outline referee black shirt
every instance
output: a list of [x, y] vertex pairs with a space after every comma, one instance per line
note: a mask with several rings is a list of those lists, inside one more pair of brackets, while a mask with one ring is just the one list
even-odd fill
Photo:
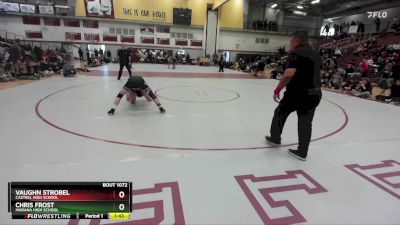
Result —
[[312, 48], [307, 44], [301, 45], [295, 50], [289, 54], [288, 59], [286, 66], [286, 69], [291, 68], [297, 69], [294, 75], [287, 85], [285, 94], [294, 97], [303, 97], [307, 95], [322, 95], [321, 88], [321, 81], [320, 72], [322, 64], [322, 60], [319, 54]]
[[129, 57], [130, 55], [128, 50], [126, 49], [120, 49], [118, 52], [119, 61], [121, 65], [127, 65], [129, 62]]

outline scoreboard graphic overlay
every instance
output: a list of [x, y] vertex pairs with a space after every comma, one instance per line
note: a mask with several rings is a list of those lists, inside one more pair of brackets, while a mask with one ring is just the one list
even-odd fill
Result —
[[131, 198], [132, 182], [8, 182], [8, 210], [13, 219], [120, 219], [124, 220], [129, 218], [132, 211], [132, 200]]

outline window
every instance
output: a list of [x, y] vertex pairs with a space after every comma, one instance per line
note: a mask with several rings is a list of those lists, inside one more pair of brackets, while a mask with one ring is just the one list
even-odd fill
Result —
[[90, 28], [98, 28], [99, 26], [99, 25], [98, 21], [84, 20], [83, 23], [83, 27]]
[[157, 38], [157, 44], [162, 45], [169, 45], [170, 43], [170, 39], [168, 38]]
[[170, 33], [170, 27], [168, 26], [157, 26], [157, 32], [160, 33]]
[[81, 40], [81, 33], [67, 32], [66, 31], [65, 36], [66, 40], [71, 40], [69, 41], [76, 40]]
[[99, 34], [85, 33], [84, 35], [84, 39], [87, 41], [99, 41], [100, 39], [100, 38]]
[[122, 29], [120, 28], [116, 28], [116, 33], [118, 34], [122, 34]]
[[79, 20], [71, 19], [64, 19], [64, 26], [67, 27], [80, 27], [80, 22]]
[[134, 35], [135, 34], [135, 30], [133, 29], [129, 29], [129, 35]]
[[135, 39], [134, 36], [121, 36], [121, 42], [134, 43], [135, 43]]
[[113, 42], [117, 42], [118, 40], [117, 35], [103, 35], [103, 41]]
[[184, 40], [180, 39], [182, 40], [177, 40], [175, 41], [175, 45], [180, 46], [187, 46], [188, 44], [188, 40]]
[[127, 29], [123, 29], [123, 35], [129, 35], [129, 30]]
[[268, 44], [269, 43], [269, 39], [267, 38], [256, 38], [255, 41], [255, 43], [260, 44]]
[[47, 26], [60, 26], [60, 19], [58, 18], [45, 18], [43, 19], [44, 21], [44, 25]]
[[25, 31], [26, 38], [33, 39], [42, 39], [43, 37], [43, 35], [41, 31]]
[[27, 16], [23, 16], [22, 18], [23, 22], [23, 24], [34, 25], [38, 25], [42, 24], [40, 22], [40, 17]]
[[141, 37], [141, 43], [146, 44], [154, 44], [154, 38], [152, 37]]
[[109, 28], [109, 33], [111, 34], [115, 34], [116, 33], [116, 29], [114, 28]]
[[193, 36], [193, 34], [191, 33], [179, 33], [171, 32], [171, 38], [175, 38], [188, 39], [194, 39]]
[[202, 45], [202, 40], [191, 40], [191, 46], [201, 47]]

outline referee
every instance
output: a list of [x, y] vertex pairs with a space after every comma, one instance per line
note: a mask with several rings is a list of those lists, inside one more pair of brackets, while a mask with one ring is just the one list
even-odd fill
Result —
[[[279, 104], [274, 113], [270, 131], [271, 136], [265, 137], [268, 142], [273, 145], [281, 145], [281, 136], [286, 120], [291, 113], [296, 111], [298, 118], [298, 136], [299, 142], [297, 150], [289, 149], [288, 153], [297, 159], [305, 161], [307, 156], [312, 130], [312, 123], [315, 111], [320, 102], [322, 95], [321, 88], [320, 70], [322, 65], [322, 61], [318, 53], [309, 46], [307, 32], [303, 31], [297, 31], [291, 35], [290, 48], [288, 59], [284, 73], [280, 80], [280, 82], [274, 91], [273, 100]], [[286, 87], [286, 90], [282, 99], [280, 101], [280, 91]]]
[[117, 79], [120, 80], [122, 73], [123, 68], [126, 67], [128, 71], [130, 77], [132, 76], [131, 71], [130, 51], [125, 48], [125, 45], [122, 45], [122, 48], [118, 50], [118, 54], [120, 67], [118, 77]]

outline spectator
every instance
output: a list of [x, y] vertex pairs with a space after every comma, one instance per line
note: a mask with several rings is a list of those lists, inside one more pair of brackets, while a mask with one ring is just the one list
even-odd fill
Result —
[[359, 68], [361, 72], [361, 76], [363, 77], [367, 77], [369, 66], [366, 59], [365, 59], [359, 64]]
[[357, 87], [357, 83], [356, 81], [351, 79], [352, 80], [349, 80], [344, 84], [342, 88], [343, 88], [344, 93], [351, 95], [354, 89], [355, 90]]
[[398, 102], [400, 102], [400, 78], [397, 78], [395, 81], [394, 85], [391, 86], [390, 92], [388, 96], [382, 95], [378, 95], [376, 98], [376, 100], [381, 101], [386, 101], [390, 100]]
[[186, 57], [186, 62], [187, 64], [191, 64], [191, 59], [189, 54], [187, 52]]
[[80, 61], [82, 62], [83, 60], [83, 52], [81, 48], [79, 48], [78, 52]]
[[14, 64], [16, 64], [18, 60], [20, 60], [22, 55], [21, 54], [21, 49], [18, 41], [13, 41], [12, 45], [10, 47], [9, 52], [9, 56], [8, 61]]
[[88, 47], [86, 49], [86, 53], [88, 65], [90, 63], [91, 59], [90, 55], [90, 51]]
[[334, 30], [335, 34], [334, 35], [336, 36], [340, 34], [340, 27], [339, 29], [340, 26], [339, 25], [335, 23], [333, 27], [334, 27]]
[[218, 55], [215, 51], [212, 57], [213, 59], [213, 64], [216, 65], [218, 64]]
[[264, 77], [265, 75], [265, 61], [266, 60], [262, 59], [257, 62], [257, 66], [255, 72], [255, 76], [257, 76]]
[[357, 97], [364, 98], [369, 98], [371, 95], [372, 91], [372, 87], [371, 83], [367, 80], [364, 80], [360, 81], [357, 87], [353, 90], [352, 89], [352, 94]]
[[224, 72], [224, 59], [223, 55], [221, 55], [219, 61], [219, 72]]
[[380, 27], [381, 22], [379, 18], [376, 18], [374, 22], [375, 22], [376, 28], [376, 33], [379, 33]]
[[329, 85], [329, 82], [331, 79], [332, 78], [330, 73], [327, 71], [326, 71], [322, 73], [321, 86], [324, 87]]
[[355, 72], [355, 69], [354, 64], [350, 63], [348, 63], [346, 69], [345, 68], [346, 74], [347, 75], [351, 74]]
[[336, 48], [335, 51], [335, 56], [336, 58], [340, 58], [342, 54], [340, 49], [338, 48]]
[[400, 34], [400, 18], [399, 21], [396, 22], [396, 21], [392, 24], [391, 29], [391, 31], [395, 34]]
[[361, 53], [365, 52], [364, 51], [364, 47], [363, 44], [359, 44], [357, 48], [354, 52], [354, 55], [357, 56]]
[[322, 32], [322, 33], [326, 33], [327, 36], [329, 34], [330, 26], [329, 24], [326, 24]]
[[338, 74], [339, 74], [341, 78], [345, 79], [346, 77], [346, 70], [342, 68], [338, 68], [336, 67], [335, 69]]
[[340, 72], [338, 70], [332, 77], [329, 81], [329, 87], [335, 87], [333, 88], [337, 89], [341, 88], [343, 80], [343, 79]]
[[2, 46], [0, 46], [0, 64], [2, 64], [6, 57], [6, 51], [4, 47]]
[[97, 49], [95, 47], [94, 51], [95, 59], [99, 59], [98, 58], [99, 53]]
[[100, 59], [102, 62], [104, 60], [103, 55], [104, 57], [104, 52], [102, 48], [101, 47], [99, 51]]
[[107, 61], [109, 64], [112, 60], [112, 55], [110, 50], [107, 50], [106, 54], [107, 56]]
[[360, 32], [363, 33], [365, 32], [365, 24], [361, 22], [360, 21], [359, 26]]

